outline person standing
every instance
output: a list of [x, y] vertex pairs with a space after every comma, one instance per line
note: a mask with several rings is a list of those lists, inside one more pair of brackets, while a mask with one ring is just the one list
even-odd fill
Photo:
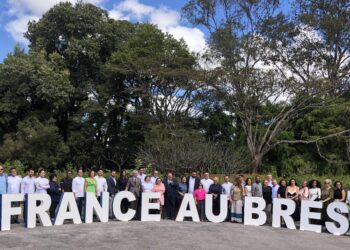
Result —
[[263, 185], [262, 188], [262, 196], [266, 203], [266, 206], [264, 210], [267, 216], [267, 223], [270, 224], [271, 224], [272, 220], [272, 189], [269, 185], [269, 184], [268, 180], [265, 180]]
[[[25, 195], [25, 200], [26, 198], [26, 194], [30, 194], [35, 193], [35, 180], [36, 180], [34, 176], [35, 174], [34, 170], [32, 168], [28, 168], [27, 172], [27, 176], [26, 176], [22, 179], [21, 186], [21, 193]], [[23, 213], [23, 217], [25, 221], [26, 219], [26, 205], [24, 205]], [[23, 201], [26, 202], [26, 201], [27, 200]]]
[[83, 170], [81, 167], [77, 172], [77, 176], [73, 179], [72, 184], [72, 190], [74, 194], [77, 204], [80, 215], [82, 218], [83, 212], [83, 207], [85, 192], [85, 180], [83, 176]]
[[51, 203], [49, 211], [50, 217], [52, 221], [54, 220], [56, 213], [56, 209], [60, 201], [61, 195], [61, 190], [60, 186], [57, 182], [57, 175], [55, 174], [51, 174], [49, 184], [48, 194], [50, 195], [51, 199]]
[[159, 173], [156, 169], [155, 171], [154, 169], [153, 174], [151, 178], [151, 182], [154, 186], [156, 182], [156, 181], [159, 177]]
[[86, 179], [85, 177], [84, 187], [84, 191], [88, 193], [94, 193], [98, 198], [98, 194], [97, 183], [95, 177], [95, 172], [94, 170], [90, 170]]
[[278, 198], [286, 198], [286, 192], [287, 184], [285, 179], [281, 179], [279, 183], [279, 187], [277, 195]]
[[178, 196], [177, 203], [177, 211], [181, 205], [183, 198], [186, 193], [188, 193], [188, 190], [187, 179], [184, 175], [182, 178], [181, 176], [181, 182], [179, 184]]
[[310, 181], [309, 184], [309, 200], [314, 201], [319, 201], [321, 198], [321, 185], [319, 181], [314, 179], [315, 180]]
[[306, 200], [310, 199], [309, 198], [309, 192], [308, 185], [307, 181], [303, 181], [302, 186], [299, 190], [299, 201]]
[[278, 192], [279, 186], [277, 182], [278, 181], [274, 179], [272, 182], [272, 203], [274, 198], [278, 198]]
[[273, 178], [272, 174], [268, 174], [266, 178], [267, 178], [269, 185], [272, 189], [273, 186]]
[[252, 188], [252, 196], [255, 197], [260, 197], [264, 196], [262, 194], [262, 184], [260, 182], [260, 176], [257, 175], [255, 178], [255, 183], [253, 183]]
[[246, 197], [247, 189], [244, 187], [242, 187], [243, 179], [242, 177], [238, 176], [235, 181], [235, 185], [233, 185], [230, 192], [231, 196], [232, 203], [231, 208], [231, 221], [233, 222], [242, 223], [243, 221], [243, 202], [245, 195]]
[[143, 183], [145, 179], [146, 175], [144, 172], [144, 167], [139, 167], [138, 171], [138, 175], [137, 176], [141, 181], [141, 183]]
[[163, 183], [165, 187], [165, 201], [166, 213], [167, 219], [169, 219], [174, 220], [176, 216], [176, 202], [178, 194], [179, 186], [176, 180], [173, 176], [172, 172], [168, 172], [167, 176], [163, 181]]
[[201, 183], [199, 183], [198, 186], [193, 193], [193, 197], [194, 196], [197, 208], [200, 219], [200, 221], [204, 221], [205, 217], [205, 200], [206, 192]]
[[107, 192], [108, 188], [107, 182], [104, 176], [104, 173], [102, 169], [99, 169], [97, 173], [97, 177], [96, 175], [95, 177], [97, 188], [97, 196], [100, 197], [102, 192]]
[[214, 183], [213, 180], [212, 181], [209, 177], [209, 173], [207, 172], [204, 173], [204, 177], [201, 181], [202, 184], [204, 189], [205, 189], [206, 193], [209, 193], [209, 189], [212, 184]]
[[332, 182], [330, 179], [326, 179], [324, 182], [324, 186], [322, 190], [321, 191], [321, 200], [323, 203], [322, 209], [321, 216], [322, 225], [325, 226], [325, 222], [330, 220], [328, 215], [327, 212], [327, 208], [329, 204], [333, 201], [334, 193], [332, 186]]
[[151, 192], [151, 191], [153, 187], [153, 183], [151, 182], [151, 178], [150, 176], [146, 176], [144, 182], [142, 184], [142, 191], [145, 192]]
[[290, 179], [290, 180], [286, 189], [286, 198], [289, 199], [293, 200], [295, 203], [295, 210], [292, 216], [295, 222], [300, 220], [300, 214], [298, 205], [299, 199], [299, 187], [298, 187], [295, 179]]
[[157, 192], [160, 193], [160, 199], [158, 199], [158, 201], [160, 204], [160, 215], [162, 218], [162, 212], [164, 204], [164, 199], [165, 187], [160, 178], [157, 178], [156, 182], [151, 191], [153, 192]]
[[111, 173], [107, 180], [107, 190], [109, 193], [109, 217], [110, 219], [113, 218], [113, 202], [114, 198], [118, 191], [118, 184], [116, 178], [116, 170], [111, 170]]
[[46, 173], [46, 171], [42, 168], [41, 167], [38, 171], [38, 176], [35, 181], [36, 193], [47, 193], [47, 190], [50, 188], [49, 181], [46, 177], [45, 179]]
[[246, 192], [246, 195], [247, 197], [251, 197], [252, 195], [252, 180], [251, 178], [247, 178], [245, 182], [246, 184], [245, 186], [247, 194]]
[[[125, 170], [122, 170], [119, 177], [117, 183], [118, 181], [118, 186], [120, 191], [124, 191], [125, 190], [129, 179], [128, 178], [127, 174]], [[125, 199], [124, 198], [121, 202], [121, 211], [124, 213], [126, 213], [128, 208], [128, 201]]]
[[191, 193], [192, 194], [196, 188], [197, 188], [199, 183], [200, 183], [200, 179], [197, 177], [197, 173], [196, 171], [192, 171], [191, 175], [186, 178], [187, 187], [188, 193]]
[[214, 183], [210, 186], [208, 194], [212, 194], [213, 198], [213, 214], [215, 215], [219, 215], [220, 213], [220, 195], [222, 194], [223, 190], [222, 186], [219, 183], [219, 179], [218, 177], [214, 177], [213, 182]]
[[66, 178], [65, 176], [61, 181], [60, 186], [61, 188], [61, 192], [72, 192], [72, 171], [68, 170], [66, 174]]
[[229, 221], [231, 216], [230, 217], [231, 211], [231, 191], [233, 184], [230, 182], [229, 177], [228, 175], [225, 175], [224, 179], [224, 183], [222, 184], [222, 188], [223, 194], [227, 195], [227, 208], [228, 210], [226, 220]]
[[0, 167], [0, 194], [6, 194], [7, 188], [7, 175], [3, 172], [5, 171], [3, 166], [1, 164]]
[[[7, 193], [10, 194], [17, 194], [21, 193], [21, 184], [22, 180], [21, 176], [19, 176], [17, 175], [17, 171], [15, 167], [11, 167], [10, 170], [10, 176], [8, 176], [7, 183]], [[18, 215], [14, 215], [12, 216], [11, 217], [11, 223], [14, 223], [19, 224], [19, 217]], [[19, 207], [20, 206], [20, 202], [13, 202], [13, 206], [15, 207]]]
[[132, 201], [130, 204], [131, 209], [134, 209], [136, 212], [135, 219], [139, 219], [139, 212], [138, 205], [142, 188], [142, 184], [140, 179], [138, 176], [138, 171], [134, 170], [133, 172], [133, 176], [129, 178], [129, 179], [126, 186], [125, 191], [129, 191], [133, 193], [135, 197], [135, 201]]
[[346, 193], [341, 182], [340, 181], [336, 181], [335, 183], [334, 192], [334, 198], [333, 196], [334, 201], [343, 202], [347, 201], [346, 200]]

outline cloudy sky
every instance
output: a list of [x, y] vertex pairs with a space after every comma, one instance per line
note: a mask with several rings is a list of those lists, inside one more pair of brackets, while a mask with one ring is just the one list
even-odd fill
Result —
[[[182, 6], [188, 1], [184, 0], [84, 0], [84, 2], [89, 2], [99, 6], [109, 11], [110, 17], [117, 19], [122, 19], [132, 21], [149, 22], [158, 26], [163, 31], [171, 33], [175, 38], [179, 39], [183, 37], [187, 43], [191, 51], [198, 52], [202, 51], [205, 47], [205, 35], [204, 31], [193, 27], [181, 19], [181, 15], [180, 11]], [[20, 43], [24, 48], [27, 42], [23, 35], [27, 28], [27, 24], [29, 20], [37, 20], [51, 7], [60, 2], [71, 2], [75, 4], [76, 0], [68, 0], [64, 1], [58, 0], [0, 0], [0, 61], [2, 61], [6, 54], [12, 51], [15, 43]]]

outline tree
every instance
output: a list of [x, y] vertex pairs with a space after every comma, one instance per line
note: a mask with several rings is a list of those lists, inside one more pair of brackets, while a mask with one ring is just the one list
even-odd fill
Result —
[[[325, 99], [319, 98], [329, 92], [330, 84], [322, 84], [324, 79], [317, 76], [308, 78], [303, 78], [301, 69], [298, 75], [293, 69], [292, 65], [308, 65], [312, 58], [307, 56], [312, 52], [306, 53], [305, 57], [298, 57], [296, 53], [290, 54], [286, 52], [293, 51], [297, 45], [291, 37], [295, 38], [301, 33], [295, 23], [289, 23], [282, 13], [278, 13], [279, 2], [274, 0], [251, 1], [222, 1], [192, 0], [182, 8], [188, 20], [197, 25], [204, 25], [210, 32], [210, 56], [219, 59], [220, 66], [207, 72], [204, 81], [211, 87], [230, 110], [237, 118], [235, 125], [242, 128], [246, 138], [246, 143], [251, 159], [251, 171], [256, 172], [261, 170], [263, 157], [275, 146], [286, 141], [280, 139], [281, 134], [291, 128], [292, 122], [301, 117], [312, 108], [325, 106], [329, 104]], [[288, 63], [292, 70], [284, 70], [285, 61], [280, 59], [284, 53], [287, 53]], [[278, 34], [282, 29], [288, 39], [281, 40]], [[280, 50], [275, 49], [276, 45], [280, 46]], [[266, 30], [271, 31], [269, 36]]]

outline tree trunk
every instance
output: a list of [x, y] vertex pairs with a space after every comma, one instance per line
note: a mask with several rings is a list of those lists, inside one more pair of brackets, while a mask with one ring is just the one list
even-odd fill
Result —
[[262, 156], [263, 158], [262, 154], [256, 154], [252, 156], [251, 168], [251, 172], [254, 174], [258, 173], [260, 170], [260, 168], [262, 164]]

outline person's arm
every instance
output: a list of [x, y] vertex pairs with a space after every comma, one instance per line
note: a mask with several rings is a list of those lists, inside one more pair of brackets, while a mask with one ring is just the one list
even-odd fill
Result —
[[76, 198], [76, 187], [75, 189], [76, 182], [74, 178], [72, 181], [72, 191], [75, 198]]
[[287, 186], [285, 193], [285, 197], [288, 198], [288, 188]]
[[21, 189], [21, 194], [24, 194], [25, 193], [24, 190], [25, 192], [24, 187], [24, 177], [21, 182], [20, 191]]
[[346, 193], [344, 189], [342, 191], [342, 196], [341, 201], [344, 202], [345, 202], [346, 198]]
[[46, 184], [43, 185], [45, 186], [42, 186], [42, 188], [48, 190], [46, 189], [50, 189], [50, 186], [48, 180]]
[[107, 192], [108, 188], [107, 182], [105, 178], [103, 185], [103, 188], [104, 192]]
[[84, 180], [84, 192], [88, 191], [87, 190], [87, 180]]
[[305, 187], [304, 190], [304, 197], [307, 198], [308, 198], [309, 194], [309, 190], [308, 187]]
[[129, 190], [129, 186], [130, 180], [128, 179], [126, 186], [125, 191], [128, 191]]

